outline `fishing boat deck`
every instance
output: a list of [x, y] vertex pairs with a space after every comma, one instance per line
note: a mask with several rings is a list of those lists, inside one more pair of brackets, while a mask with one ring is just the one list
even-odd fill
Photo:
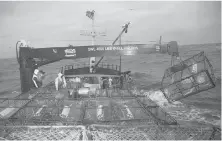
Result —
[[[0, 103], [1, 109], [0, 115], [2, 120], [18, 119], [23, 120], [23, 116], [28, 117], [27, 119], [30, 123], [30, 121], [43, 122], [45, 121], [53, 123], [64, 123], [81, 124], [110, 123], [115, 123], [115, 124], [128, 121], [131, 122], [133, 121], [138, 122], [143, 120], [150, 124], [161, 122], [164, 124], [170, 124], [175, 125], [178, 123], [166, 113], [158, 106], [151, 100], [144, 96], [137, 96], [133, 95], [131, 91], [126, 89], [103, 89], [97, 90], [96, 95], [85, 95], [74, 99], [69, 97], [68, 89], [60, 89], [59, 91], [55, 91], [53, 83], [52, 84], [42, 89], [35, 94], [29, 94], [25, 96], [21, 96], [15, 100], [12, 99], [10, 100], [5, 99]], [[4, 108], [12, 106], [10, 108]]]
[[[68, 89], [61, 89], [56, 92], [52, 82], [51, 84], [44, 88], [41, 88], [38, 92], [26, 95], [31, 99], [28, 101], [24, 99], [25, 95], [19, 97], [15, 102], [24, 104], [17, 105], [19, 110], [6, 119], [4, 120], [4, 125], [9, 125], [4, 128], [5, 132], [0, 131], [2, 139], [14, 139], [18, 140], [23, 139], [31, 140], [29, 139], [60, 140], [70, 139], [77, 140], [87, 140], [110, 139], [119, 140], [123, 139], [144, 140], [161, 140], [180, 139], [184, 140], [189, 139], [210, 139], [214, 131], [212, 128], [186, 127], [179, 126], [174, 119], [164, 112], [152, 101], [147, 97], [140, 95], [133, 95], [133, 90], [123, 89], [111, 89], [99, 90], [100, 95], [94, 96], [86, 96], [75, 99], [69, 99], [68, 93]], [[58, 99], [58, 95], [63, 96], [63, 99]], [[16, 126], [21, 124], [26, 126]], [[12, 128], [9, 126], [13, 124]]]
[[[66, 139], [83, 140], [94, 140], [103, 139], [101, 140], [112, 139], [119, 140], [123, 139], [146, 140], [155, 139], [159, 140], [192, 139], [209, 139], [219, 136], [220, 129], [205, 127], [181, 127], [174, 118], [164, 111], [154, 102], [150, 99], [134, 89], [133, 83], [124, 82], [122, 87], [118, 87], [119, 83], [114, 84], [112, 87], [101, 88], [101, 78], [115, 78], [119, 79], [120, 75], [117, 69], [112, 72], [102, 74], [96, 73], [92, 74], [84, 72], [89, 70], [88, 66], [82, 69], [70, 67], [64, 70], [67, 81], [67, 88], [60, 88], [58, 92], [55, 89], [54, 82], [52, 82], [45, 87], [36, 90], [32, 90], [27, 93], [18, 96], [12, 99], [0, 99], [0, 120], [6, 132], [0, 132], [1, 136], [5, 139], [45, 139], [62, 140]], [[86, 84], [84, 81], [83, 84], [74, 86], [71, 80], [76, 77], [78, 77], [84, 80], [84, 78], [96, 78], [96, 82]], [[73, 90], [86, 87], [89, 88], [90, 92], [78, 96], [70, 94]], [[23, 127], [18, 127], [14, 125], [26, 125]], [[9, 128], [11, 124], [13, 128]], [[38, 125], [36, 127], [32, 125]], [[86, 127], [88, 128], [86, 133]]]
[[[28, 93], [23, 94], [13, 99], [0, 99], [0, 119], [1, 123], [4, 127], [0, 133], [0, 138], [5, 139], [14, 139], [18, 140], [23, 139], [63, 140], [67, 139], [80, 140], [104, 140], [108, 139], [113, 140], [129, 139], [138, 140], [151, 140], [190, 139], [209, 139], [219, 136], [219, 128], [218, 130], [207, 127], [181, 127], [174, 118], [165, 112], [154, 102], [147, 97], [134, 90], [132, 84], [125, 83], [122, 89], [117, 87], [102, 89], [103, 88], [98, 89], [93, 93], [89, 93], [75, 98], [71, 97], [69, 92], [71, 88], [62, 88], [57, 91], [55, 90], [54, 81], [46, 86], [37, 90], [33, 90]], [[120, 77], [113, 75], [103, 75], [96, 74], [92, 75], [83, 75], [86, 77]], [[22, 126], [15, 126], [17, 125], [24, 125]]]

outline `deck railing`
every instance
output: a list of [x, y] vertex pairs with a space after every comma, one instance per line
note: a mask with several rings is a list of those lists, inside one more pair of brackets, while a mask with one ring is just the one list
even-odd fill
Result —
[[[81, 64], [77, 64], [67, 65], [61, 68], [61, 72], [64, 72], [66, 70], [79, 69], [77, 68], [89, 67], [89, 63], [83, 63]], [[118, 71], [122, 70], [121, 69], [119, 65], [104, 63], [103, 62], [99, 64], [98, 67], [101, 68], [105, 68], [114, 70]]]

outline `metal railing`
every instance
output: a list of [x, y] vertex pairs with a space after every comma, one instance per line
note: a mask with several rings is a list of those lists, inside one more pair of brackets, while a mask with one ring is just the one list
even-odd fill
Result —
[[[66, 70], [78, 69], [79, 68], [89, 67], [89, 63], [83, 63], [81, 64], [77, 64], [67, 65], [61, 68], [61, 72], [64, 72]], [[105, 68], [114, 70], [118, 71], [122, 70], [121, 69], [119, 65], [104, 63], [103, 62], [99, 64], [98, 67], [101, 68]]]

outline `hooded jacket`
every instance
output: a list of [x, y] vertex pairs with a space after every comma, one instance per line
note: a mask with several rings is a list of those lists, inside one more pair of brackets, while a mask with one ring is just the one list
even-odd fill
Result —
[[42, 86], [42, 82], [41, 77], [39, 73], [39, 70], [37, 69], [35, 69], [34, 72], [32, 79], [33, 82], [35, 87], [38, 88]]
[[61, 73], [60, 72], [55, 80], [55, 86], [57, 91], [58, 91], [59, 85], [63, 84], [64, 89], [65, 88], [67, 83], [66, 82], [64, 75]]

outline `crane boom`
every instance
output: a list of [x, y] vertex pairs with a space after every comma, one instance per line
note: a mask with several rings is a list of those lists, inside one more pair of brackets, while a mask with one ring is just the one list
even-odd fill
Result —
[[[123, 29], [118, 36], [113, 42], [112, 44], [113, 46], [120, 37], [121, 37], [124, 32], [127, 33], [128, 27], [130, 23], [129, 21], [128, 23], [123, 26]], [[94, 67], [94, 69], [97, 67], [104, 57], [103, 55]]]
[[123, 26], [123, 29], [118, 36], [114, 41], [112, 44], [113, 46], [115, 44], [117, 40], [121, 37], [124, 32], [127, 33], [128, 27], [130, 23], [131, 22], [128, 23]]

